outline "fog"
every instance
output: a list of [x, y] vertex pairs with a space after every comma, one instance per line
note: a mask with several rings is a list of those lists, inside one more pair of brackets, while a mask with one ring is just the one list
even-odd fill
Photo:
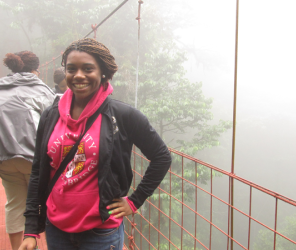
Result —
[[[287, 196], [296, 200], [294, 175], [296, 163], [296, 118], [295, 114], [296, 102], [295, 94], [296, 90], [296, 77], [295, 73], [296, 65], [296, 35], [292, 31], [296, 18], [294, 14], [296, 5], [294, 1], [241, 1], [239, 8], [239, 18], [237, 100], [237, 126], [235, 156], [235, 173], [239, 176]], [[177, 31], [183, 43], [195, 47], [195, 55], [190, 57], [187, 67], [189, 79], [203, 81], [203, 89], [206, 94], [214, 98], [213, 106], [215, 119], [227, 119], [232, 120], [234, 84], [235, 1], [209, 1], [201, 3], [197, 1], [191, 7], [196, 16], [194, 27]], [[231, 169], [231, 147], [232, 133], [227, 133], [222, 140], [220, 147], [200, 154], [202, 159], [228, 171]], [[213, 151], [222, 156], [222, 160], [218, 158], [213, 159]]]
[[[295, 114], [296, 104], [296, 77], [295, 73], [296, 65], [296, 35], [292, 31], [296, 21], [295, 10], [296, 5], [294, 1], [240, 1], [239, 13], [237, 99], [236, 143], [234, 171], [236, 175], [279, 193], [295, 200], [296, 196], [294, 191], [296, 187], [295, 177], [296, 155], [296, 118]], [[209, 1], [201, 3], [196, 2], [191, 6], [192, 16], [196, 16], [194, 27], [177, 30], [182, 44], [194, 48], [195, 53], [190, 55], [186, 66], [190, 80], [203, 81], [203, 90], [206, 95], [214, 98], [213, 107], [214, 119], [232, 120], [234, 88], [235, 17], [235, 1]], [[220, 146], [199, 152], [197, 157], [227, 171], [231, 172], [231, 161], [232, 131], [228, 131], [220, 140]], [[273, 228], [274, 220], [274, 201], [258, 193], [253, 198], [254, 210], [254, 216]], [[234, 204], [244, 211], [247, 211], [248, 189], [239, 183], [235, 183], [234, 188], [235, 197], [241, 201]], [[235, 235], [239, 237], [245, 235], [248, 223], [241, 215], [236, 214]], [[216, 188], [218, 196], [226, 198], [227, 179], [218, 181]], [[279, 216], [280, 221], [284, 221], [285, 216], [296, 213], [291, 207], [282, 205]], [[256, 237], [262, 228], [255, 224], [252, 235]], [[247, 239], [242, 237], [241, 242], [247, 243]], [[223, 185], [225, 190], [219, 191]]]
[[[296, 5], [295, 0], [242, 0], [239, 7], [238, 55], [236, 142], [234, 172], [239, 176], [290, 198], [296, 200], [296, 183], [295, 179], [296, 173], [296, 73], [296, 38], [295, 29], [296, 17], [295, 13]], [[200, 1], [196, 0], [180, 1], [175, 0], [162, 6], [162, 1], [146, 0], [142, 6], [142, 34], [145, 41], [145, 22], [153, 25], [153, 21], [149, 19], [147, 8], [161, 9], [161, 18], [165, 19], [172, 13], [179, 13], [177, 23], [173, 31], [174, 41], [180, 50], [185, 51], [187, 60], [184, 64], [186, 71], [186, 77], [192, 82], [202, 82], [202, 90], [205, 96], [213, 98], [212, 110], [214, 123], [220, 120], [232, 121], [233, 115], [234, 92], [236, 0], [216, 0]], [[219, 146], [201, 150], [194, 156], [200, 159], [226, 171], [231, 171], [232, 142], [232, 133], [231, 129], [223, 133], [219, 139]], [[30, 49], [25, 37], [20, 30], [11, 30], [8, 26], [12, 18], [1, 10], [1, 26], [2, 35], [0, 44], [6, 43], [0, 54], [2, 59], [7, 52]], [[108, 46], [109, 36], [114, 34], [108, 33], [108, 26], [112, 21], [110, 20], [99, 29], [98, 39]], [[137, 35], [137, 22], [133, 19], [129, 27], [119, 27], [122, 33], [117, 33], [120, 39], [120, 34], [129, 37], [131, 32]], [[125, 16], [125, 12], [133, 11], [131, 16], [136, 17], [137, 13], [137, 1], [130, 1], [117, 15]], [[135, 64], [137, 40], [133, 39], [125, 49], [133, 51]], [[34, 26], [29, 33], [31, 37], [38, 37], [40, 32], [38, 28]], [[244, 188], [237, 184], [235, 188], [235, 194], [243, 193]], [[142, 54], [148, 53], [142, 40], [139, 48]], [[45, 53], [39, 56], [43, 62], [52, 58]], [[9, 72], [1, 64], [0, 69], [1, 77]], [[141, 70], [145, 71], [144, 65], [140, 64]], [[122, 1], [113, 1], [118, 5]], [[51, 46], [46, 42], [47, 50]], [[267, 213], [271, 212], [261, 211], [257, 213]], [[141, 75], [138, 80], [141, 84]], [[6, 41], [12, 41], [9, 45]]]

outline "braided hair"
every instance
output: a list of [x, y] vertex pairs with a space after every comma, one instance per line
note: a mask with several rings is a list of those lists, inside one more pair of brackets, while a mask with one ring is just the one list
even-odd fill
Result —
[[118, 68], [114, 58], [107, 47], [101, 43], [97, 42], [95, 39], [89, 38], [85, 38], [80, 40], [75, 41], [68, 46], [62, 56], [62, 61], [61, 65], [65, 67], [66, 67], [67, 59], [69, 53], [75, 50], [82, 52], [85, 52], [93, 56], [97, 62], [101, 70], [102, 74], [106, 76], [105, 78], [102, 78], [101, 82], [106, 90], [108, 80], [112, 78]]
[[4, 59], [3, 60], [3, 64], [7, 67], [13, 72], [15, 73], [36, 71], [38, 69], [39, 65], [39, 59], [33, 52], [29, 51], [23, 51], [15, 53], [10, 53], [6, 54]]

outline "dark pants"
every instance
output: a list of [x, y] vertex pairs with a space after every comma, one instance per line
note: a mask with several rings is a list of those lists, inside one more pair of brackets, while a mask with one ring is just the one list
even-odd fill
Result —
[[86, 231], [79, 233], [68, 233], [61, 230], [56, 227], [47, 220], [46, 229], [46, 237], [48, 248], [48, 250], [122, 250], [123, 246], [124, 236], [124, 224], [122, 223], [118, 228], [108, 229], [94, 229]]

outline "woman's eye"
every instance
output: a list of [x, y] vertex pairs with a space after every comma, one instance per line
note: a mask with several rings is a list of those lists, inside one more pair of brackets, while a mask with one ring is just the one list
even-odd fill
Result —
[[90, 71], [93, 69], [91, 68], [87, 67], [89, 68], [84, 69], [89, 72]]
[[67, 68], [68, 73], [69, 72], [73, 72], [74, 70], [74, 68]]

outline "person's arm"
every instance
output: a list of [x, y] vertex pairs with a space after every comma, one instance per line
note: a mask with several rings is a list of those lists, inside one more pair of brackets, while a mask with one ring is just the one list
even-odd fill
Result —
[[131, 196], [128, 197], [128, 200], [124, 198], [114, 199], [114, 203], [106, 207], [109, 209], [109, 214], [114, 214], [114, 217], [117, 218], [135, 213], [137, 209], [141, 206], [148, 197], [152, 195], [165, 176], [171, 164], [171, 157], [168, 148], [149, 122], [147, 118], [139, 111], [133, 108], [127, 123], [128, 124], [127, 129], [129, 132], [129, 138], [142, 152], [146, 156], [150, 163], [141, 182]]
[[129, 121], [129, 125], [131, 133], [132, 141], [150, 161], [150, 163], [140, 183], [137, 187], [135, 191], [128, 198], [132, 201], [136, 208], [140, 207], [148, 197], [152, 195], [154, 191], [159, 185], [165, 176], [171, 164], [171, 156], [169, 151], [167, 147], [163, 141], [155, 130], [150, 124], [146, 116], [145, 116], [139, 111], [134, 108], [130, 115]]
[[32, 250], [36, 249], [37, 243], [36, 239], [32, 237], [31, 237], [24, 239], [24, 240], [18, 250]]
[[127, 216], [135, 212], [145, 201], [148, 197], [152, 195], [154, 191], [159, 185], [165, 176], [171, 164], [171, 156], [167, 147], [155, 130], [150, 124], [146, 116], [142, 114], [138, 109], [131, 108], [128, 116], [124, 118], [125, 129], [128, 133], [129, 140], [135, 144], [150, 161], [150, 163], [140, 183], [132, 194], [127, 200], [123, 198], [115, 199], [113, 203], [106, 207], [109, 211], [109, 214], [114, 214], [115, 219], [123, 216]]
[[40, 203], [38, 194], [39, 176], [40, 165], [41, 157], [41, 150], [43, 134], [43, 130], [45, 125], [46, 116], [48, 116], [49, 108], [44, 111], [41, 117], [37, 131], [37, 135], [35, 147], [35, 151], [30, 178], [28, 189], [28, 193], [26, 203], [26, 210], [24, 214], [26, 218], [25, 227], [25, 234], [33, 234], [38, 235], [38, 228], [39, 206]]

